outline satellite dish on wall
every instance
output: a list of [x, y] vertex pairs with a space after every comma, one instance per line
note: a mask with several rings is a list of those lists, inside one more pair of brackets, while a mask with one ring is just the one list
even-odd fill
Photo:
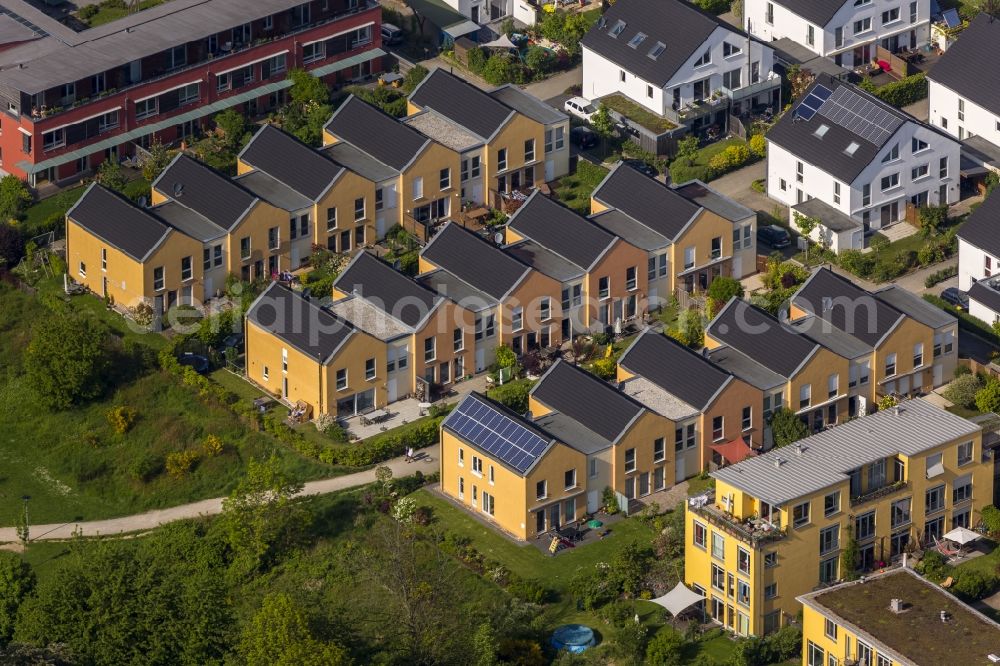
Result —
[[503, 245], [504, 240], [504, 236], [503, 232], [497, 231], [494, 236], [494, 240], [497, 245]]
[[175, 182], [173, 185], [173, 195], [176, 197], [182, 196], [184, 188], [184, 184], [180, 182]]
[[137, 202], [139, 207], [143, 208], [147, 207], [147, 197], [143, 195], [139, 197]]

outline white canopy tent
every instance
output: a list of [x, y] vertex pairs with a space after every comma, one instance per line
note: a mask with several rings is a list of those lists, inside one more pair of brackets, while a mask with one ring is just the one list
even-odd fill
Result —
[[678, 582], [676, 586], [668, 593], [651, 601], [663, 607], [667, 610], [675, 617], [688, 608], [704, 600], [704, 595], [698, 593], [685, 586], [682, 582]]
[[507, 49], [515, 49], [517, 48], [506, 34], [502, 34], [496, 39], [483, 45], [484, 48]]
[[964, 546], [980, 538], [980, 534], [964, 527], [957, 527], [944, 534], [942, 538]]

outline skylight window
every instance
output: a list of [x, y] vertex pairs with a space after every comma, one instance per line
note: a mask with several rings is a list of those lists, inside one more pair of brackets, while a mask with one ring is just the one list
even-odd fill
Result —
[[618, 20], [611, 29], [608, 33], [610, 37], [617, 38], [625, 30], [626, 24], [624, 20]]
[[661, 42], [657, 42], [648, 54], [648, 57], [655, 60], [664, 52], [666, 48], [665, 44]]
[[822, 124], [815, 130], [814, 135], [822, 139], [829, 130], [829, 126], [825, 124]]
[[645, 39], [647, 35], [645, 33], [639, 32], [629, 41], [629, 46], [635, 50]]
[[844, 151], [848, 156], [853, 156], [860, 146], [857, 142], [852, 141]]

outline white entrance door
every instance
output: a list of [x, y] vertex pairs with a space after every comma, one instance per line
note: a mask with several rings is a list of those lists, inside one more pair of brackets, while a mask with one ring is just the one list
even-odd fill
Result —
[[476, 372], [482, 372], [485, 368], [485, 349], [480, 348], [476, 350], [475, 358], [476, 368]]
[[478, 182], [472, 185], [472, 200], [476, 203], [484, 203], [483, 192], [483, 186], [481, 182]]
[[936, 387], [940, 386], [944, 383], [943, 376], [943, 367], [940, 363], [933, 366], [933, 386]]
[[397, 401], [397, 380], [394, 376], [393, 378], [389, 379], [386, 386], [387, 398], [387, 403], [391, 403]]
[[592, 514], [597, 512], [600, 507], [600, 492], [595, 490], [596, 491], [589, 491], [587, 495], [587, 511]]
[[554, 180], [555, 176], [554, 175], [554, 160], [549, 159], [545, 163], [545, 181], [548, 182]]
[[742, 255], [734, 254], [732, 261], [732, 276], [737, 279], [743, 278], [742, 261]]
[[683, 481], [686, 477], [685, 468], [685, 459], [683, 455], [681, 455], [676, 457], [675, 462], [675, 483], [679, 483]]
[[206, 301], [214, 297], [213, 280], [210, 276], [205, 276], [203, 281], [204, 287], [204, 298]]
[[292, 245], [290, 253], [290, 269], [294, 270], [298, 268], [300, 264], [300, 252], [298, 246]]
[[910, 377], [908, 376], [900, 379], [899, 382], [899, 393], [903, 395], [908, 395], [910, 391]]
[[386, 223], [384, 214], [379, 214], [376, 219], [376, 235], [378, 239], [382, 239], [385, 235], [386, 231]]

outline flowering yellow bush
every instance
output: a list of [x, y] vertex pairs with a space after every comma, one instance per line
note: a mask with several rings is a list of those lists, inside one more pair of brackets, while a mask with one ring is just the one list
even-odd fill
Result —
[[167, 455], [165, 462], [165, 466], [166, 470], [170, 476], [176, 479], [183, 477], [188, 473], [198, 458], [198, 453], [190, 449], [178, 452], [174, 452]]
[[117, 434], [124, 434], [130, 430], [135, 421], [138, 412], [135, 408], [127, 406], [118, 406], [106, 412], [106, 419]]
[[205, 438], [203, 445], [203, 451], [206, 457], [214, 457], [222, 454], [224, 450], [224, 443], [217, 435], [211, 434]]

